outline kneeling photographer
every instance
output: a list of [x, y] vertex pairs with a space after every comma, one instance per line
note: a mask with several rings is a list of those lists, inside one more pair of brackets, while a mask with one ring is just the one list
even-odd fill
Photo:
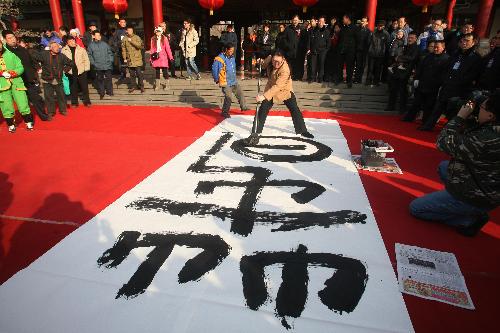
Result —
[[438, 136], [437, 148], [450, 156], [451, 160], [441, 162], [438, 168], [438, 173], [445, 186], [444, 190], [431, 193], [412, 201], [410, 205], [410, 213], [419, 219], [438, 221], [457, 228], [458, 232], [466, 236], [475, 236], [488, 221], [488, 212], [500, 205], [500, 91], [498, 89], [488, 97], [481, 95], [463, 105], [456, 116], [447, 124]]

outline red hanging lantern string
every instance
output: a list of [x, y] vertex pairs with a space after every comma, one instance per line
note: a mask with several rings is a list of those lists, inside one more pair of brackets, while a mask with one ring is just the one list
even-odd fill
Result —
[[224, 4], [224, 0], [198, 0], [199, 3], [201, 7], [202, 7], [209, 10], [209, 14], [212, 15], [213, 15], [214, 11], [220, 9]]
[[318, 3], [319, 0], [293, 0], [293, 3], [298, 6], [301, 6], [303, 11], [303, 13], [305, 13], [307, 12], [307, 8], [314, 5]]
[[115, 14], [115, 18], [118, 19], [120, 14], [124, 13], [128, 8], [128, 4], [127, 0], [102, 0], [102, 4], [104, 8], [107, 12], [110, 12]]
[[417, 6], [422, 6], [422, 13], [427, 13], [428, 9], [428, 6], [432, 6], [437, 4], [442, 0], [412, 0], [413, 4]]

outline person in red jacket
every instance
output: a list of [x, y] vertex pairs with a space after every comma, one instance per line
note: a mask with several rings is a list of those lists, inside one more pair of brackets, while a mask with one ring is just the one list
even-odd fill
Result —
[[[160, 89], [160, 85], [163, 85], [163, 89], [166, 90], [167, 88], [167, 81], [169, 77], [168, 70], [172, 60], [174, 59], [170, 47], [168, 38], [163, 34], [163, 30], [160, 26], [154, 29], [154, 35], [151, 39], [150, 57], [150, 61], [152, 66], [156, 72], [154, 90]], [[160, 76], [160, 69], [163, 73], [163, 82], [161, 81]]]

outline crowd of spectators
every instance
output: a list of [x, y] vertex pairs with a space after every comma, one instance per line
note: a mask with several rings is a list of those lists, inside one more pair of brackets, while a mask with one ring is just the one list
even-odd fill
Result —
[[[381, 20], [377, 21], [373, 32], [368, 28], [369, 22], [367, 17], [363, 17], [355, 22], [352, 15], [345, 13], [340, 22], [334, 17], [328, 22], [324, 16], [301, 22], [297, 15], [292, 18], [290, 25], [280, 24], [276, 35], [270, 33], [270, 25], [266, 24], [247, 34], [241, 44], [244, 57], [244, 69], [251, 72], [254, 58], [264, 58], [275, 48], [283, 51], [290, 66], [293, 81], [319, 82], [332, 82], [335, 86], [345, 82], [347, 89], [352, 88], [354, 84], [364, 84], [370, 87], [378, 86], [382, 83], [387, 83], [388, 89], [386, 111], [399, 111], [404, 121], [413, 122], [422, 111], [422, 123], [418, 130], [431, 131], [442, 115], [450, 119], [457, 113], [461, 105], [476, 95], [490, 93], [500, 88], [500, 52], [498, 47], [500, 43], [500, 31], [490, 41], [490, 48], [485, 55], [480, 55], [478, 49], [479, 39], [474, 33], [474, 25], [468, 22], [456, 30], [450, 30], [446, 22], [439, 18], [435, 19], [421, 31], [414, 30], [404, 17], [388, 22]], [[219, 40], [222, 45], [228, 42], [233, 45], [239, 45], [232, 24]]]
[[[492, 38], [490, 52], [482, 57], [477, 51], [478, 39], [474, 34], [474, 25], [468, 22], [456, 30], [450, 30], [443, 20], [435, 19], [421, 31], [413, 30], [404, 17], [389, 22], [377, 20], [374, 31], [370, 31], [368, 17], [363, 17], [356, 21], [352, 15], [346, 13], [339, 21], [335, 17], [328, 20], [323, 16], [303, 21], [297, 16], [292, 17], [291, 24], [280, 24], [277, 29], [268, 22], [250, 32], [240, 42], [233, 25], [229, 25], [220, 38], [212, 38], [208, 47], [218, 53], [223, 45], [230, 44], [240, 48], [244, 56], [244, 69], [250, 71], [255, 71], [256, 58], [264, 58], [276, 49], [282, 50], [290, 66], [292, 79], [310, 82], [331, 82], [334, 86], [345, 82], [347, 89], [362, 83], [371, 88], [387, 82], [388, 88], [387, 111], [397, 110], [403, 115], [402, 120], [412, 122], [423, 112], [421, 130], [432, 130], [442, 114], [451, 119], [465, 99], [499, 89], [499, 34]], [[5, 49], [20, 58], [24, 71], [22, 76], [28, 99], [41, 120], [50, 120], [55, 116], [57, 104], [60, 114], [66, 114], [66, 98], [71, 102], [71, 107], [78, 107], [81, 99], [84, 106], [90, 106], [89, 83], [97, 90], [100, 99], [113, 95], [112, 72], [119, 73], [117, 84], [128, 82], [130, 94], [137, 90], [144, 94], [145, 44], [150, 48], [149, 63], [155, 71], [154, 89], [167, 89], [168, 78], [177, 76], [175, 72], [175, 51], [179, 49], [181, 60], [187, 71], [185, 79], [200, 79], [200, 71], [195, 60], [200, 39], [192, 22], [187, 19], [177, 33], [169, 32], [165, 21], [155, 28], [151, 40], [146, 43], [124, 19], [120, 18], [112, 32], [104, 34], [100, 32], [95, 23], [91, 22], [83, 36], [77, 28], [60, 27], [57, 31], [45, 28], [38, 43], [29, 45], [8, 30], [1, 32]], [[43, 98], [39, 96], [43, 86]]]

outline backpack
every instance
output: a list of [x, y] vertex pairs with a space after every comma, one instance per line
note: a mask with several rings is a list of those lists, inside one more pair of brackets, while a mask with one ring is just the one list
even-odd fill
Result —
[[214, 61], [212, 66], [214, 66], [216, 62], [218, 62], [222, 63], [223, 66], [218, 75], [220, 76], [216, 77], [213, 75], [215, 75], [214, 71], [212, 71], [212, 75], [215, 82], [221, 84], [222, 82], [222, 84], [226, 83], [226, 64], [224, 60], [220, 56], [216, 56], [214, 59]]

